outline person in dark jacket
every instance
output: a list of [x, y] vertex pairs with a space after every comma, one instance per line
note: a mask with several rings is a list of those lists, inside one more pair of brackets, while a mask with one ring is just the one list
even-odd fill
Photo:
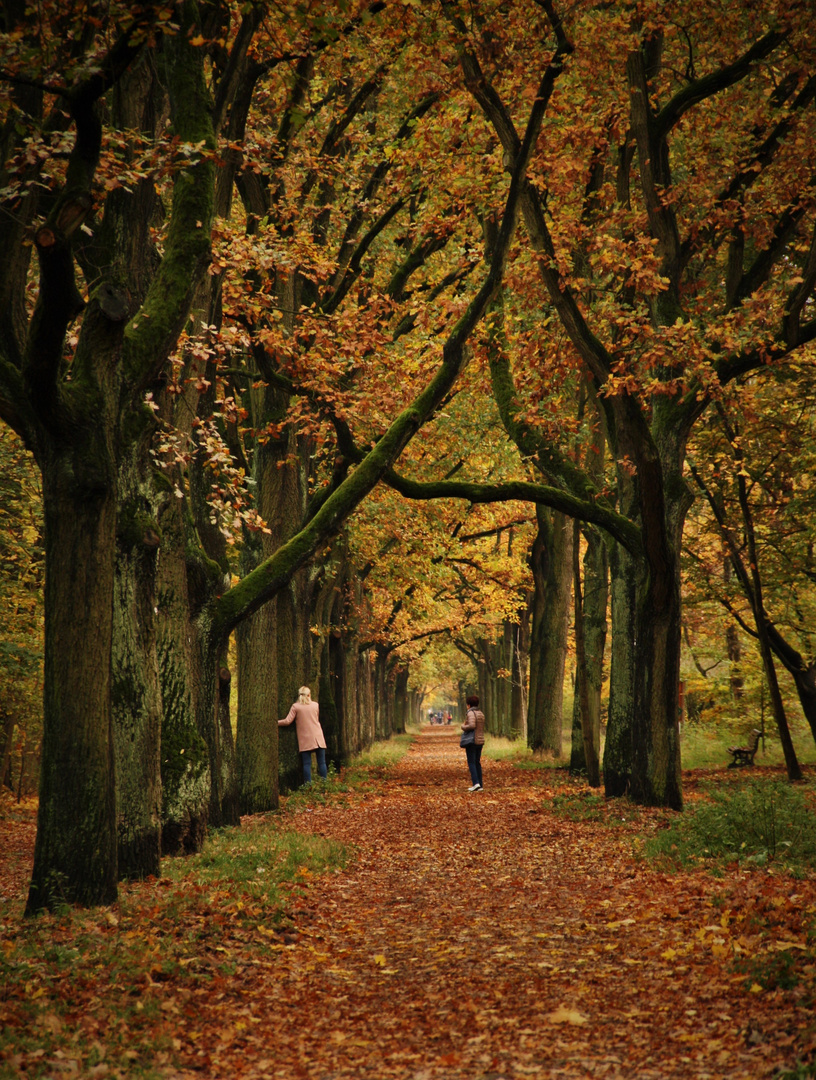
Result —
[[466, 717], [462, 727], [462, 732], [473, 731], [475, 736], [474, 741], [465, 746], [468, 767], [472, 783], [469, 792], [475, 792], [483, 790], [483, 781], [481, 763], [481, 756], [485, 738], [485, 716], [479, 708], [479, 697], [475, 695], [467, 696], [466, 702], [468, 707]]

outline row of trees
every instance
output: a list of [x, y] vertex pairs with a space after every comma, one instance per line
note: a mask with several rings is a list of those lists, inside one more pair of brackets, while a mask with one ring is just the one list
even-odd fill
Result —
[[[196, 848], [205, 826], [276, 805], [279, 769], [276, 725], [300, 680], [315, 682], [338, 755], [400, 722], [408, 675], [400, 612], [439, 592], [415, 578], [376, 611], [374, 584], [412, 532], [388, 501], [369, 502], [350, 530], [345, 523], [381, 481], [406, 498], [504, 506], [485, 526], [446, 519], [445, 531], [528, 545], [534, 598], [528, 648], [512, 643], [520, 595], [503, 570], [479, 556], [479, 574], [505, 596], [506, 639], [489, 659], [514, 673], [515, 699], [493, 705], [517, 731], [525, 714], [534, 745], [560, 738], [559, 681], [571, 575], [584, 552], [576, 638], [586, 766], [595, 777], [607, 586], [611, 595], [611, 682], [604, 777], [607, 793], [679, 808], [680, 564], [691, 493], [685, 458], [700, 417], [715, 409], [739, 479], [750, 474], [741, 416], [761, 409], [762, 385], [808, 360], [814, 331], [813, 54], [806, 3], [784, 0], [772, 20], [743, 0], [714, 0], [692, 14], [673, 4], [454, 3], [235, 4], [186, 0], [175, 7], [4, 8], [3, 266], [0, 270], [0, 417], [24, 439], [42, 473], [45, 549], [44, 711], [39, 823], [29, 908], [113, 900], [118, 876], [156, 873], [161, 849]], [[741, 492], [739, 525], [723, 517], [722, 534], [770, 651], [784, 648], [766, 624], [760, 573]], [[727, 478], [702, 438], [694, 476], [712, 506], [726, 505], [705, 471]], [[231, 739], [227, 642], [237, 635], [237, 742]], [[429, 579], [450, 566], [446, 544], [424, 549]], [[466, 559], [458, 570], [466, 618], [488, 601], [468, 597]], [[295, 750], [285, 747], [280, 772], [291, 781]], [[453, 629], [444, 617], [407, 637]]]

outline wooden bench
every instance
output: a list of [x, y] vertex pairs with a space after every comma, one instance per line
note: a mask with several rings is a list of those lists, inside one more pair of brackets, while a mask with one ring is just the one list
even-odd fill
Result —
[[753, 741], [752, 745], [746, 746], [735, 746], [727, 748], [729, 753], [733, 755], [733, 759], [728, 767], [750, 766], [753, 765], [754, 757], [758, 748], [760, 738], [762, 734], [759, 729], [753, 729]]

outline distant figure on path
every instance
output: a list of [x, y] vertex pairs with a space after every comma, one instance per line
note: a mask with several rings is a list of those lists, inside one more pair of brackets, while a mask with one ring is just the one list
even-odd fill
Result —
[[318, 770], [321, 777], [325, 779], [327, 775], [326, 752], [326, 742], [319, 719], [319, 706], [317, 702], [312, 701], [310, 687], [301, 686], [298, 699], [291, 707], [286, 717], [278, 722], [278, 727], [287, 726], [296, 721], [296, 728], [299, 752], [302, 760], [305, 785], [311, 783], [311, 753], [315, 752]]
[[[472, 785], [468, 790], [474, 792], [483, 790], [481, 756], [485, 738], [485, 716], [479, 708], [479, 697], [475, 695], [467, 696], [466, 702], [468, 707], [465, 721], [462, 726], [463, 735], [461, 744], [465, 749]], [[468, 736], [468, 732], [474, 732], [472, 742]]]

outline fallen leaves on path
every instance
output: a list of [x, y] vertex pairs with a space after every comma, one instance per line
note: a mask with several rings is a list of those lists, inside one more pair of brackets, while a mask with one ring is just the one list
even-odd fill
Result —
[[[716, 879], [699, 872], [668, 876], [633, 855], [635, 830], [660, 825], [661, 812], [639, 812], [639, 821], [610, 826], [559, 818], [549, 810], [562, 774], [524, 771], [502, 762], [485, 761], [485, 792], [470, 794], [464, 758], [453, 733], [424, 731], [388, 779], [332, 798], [328, 805], [245, 821], [246, 829], [292, 827], [353, 846], [347, 868], [322, 875], [302, 874], [291, 891], [285, 927], [268, 926], [262, 911], [220, 911], [204, 897], [173, 920], [161, 902], [166, 882], [134, 886], [128, 903], [140, 903], [145, 922], [123, 926], [99, 917], [99, 934], [137, 936], [140, 948], [156, 948], [156, 968], [142, 986], [124, 1027], [133, 1023], [141, 1065], [150, 1031], [164, 1050], [150, 1062], [160, 1077], [265, 1077], [271, 1080], [460, 1080], [521, 1080], [528, 1077], [687, 1078], [756, 1078], [811, 1056], [816, 1046], [814, 944], [816, 883], [756, 870]], [[101, 974], [77, 989], [74, 1014], [39, 1013], [39, 1023], [63, 1029], [68, 1056], [72, 1029], [106, 1014], [105, 998], [128, 981]], [[197, 951], [172, 969], [162, 966], [161, 936], [196, 935]], [[82, 1075], [111, 1076], [103, 1056], [92, 1065], [74, 1059]], [[26, 1011], [0, 994], [6, 1018], [25, 1024]], [[38, 1076], [31, 1054], [17, 1061], [19, 1075]]]

